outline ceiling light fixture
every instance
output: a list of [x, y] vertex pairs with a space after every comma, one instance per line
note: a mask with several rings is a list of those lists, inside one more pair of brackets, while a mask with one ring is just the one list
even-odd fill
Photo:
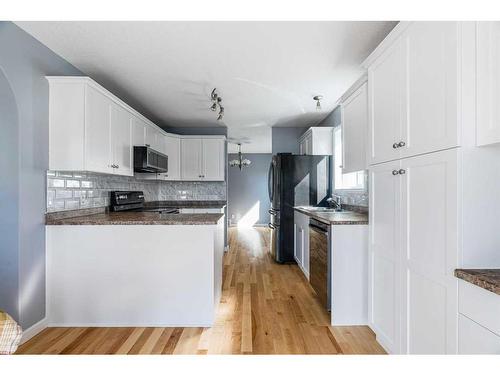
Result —
[[217, 89], [215, 88], [214, 88], [211, 93], [210, 98], [212, 102], [212, 104], [210, 108], [210, 110], [214, 112], [218, 110], [216, 109], [219, 108], [219, 112], [217, 118], [218, 121], [222, 120], [222, 119], [224, 115], [224, 107], [221, 106], [222, 98], [217, 92]]
[[317, 95], [312, 98], [316, 101], [316, 110], [321, 111], [321, 105], [320, 100], [324, 99], [322, 95]]
[[238, 143], [238, 158], [233, 160], [229, 161], [229, 165], [232, 167], [237, 167], [241, 170], [243, 167], [247, 167], [251, 165], [251, 161], [247, 159], [243, 159], [243, 157], [241, 151], [241, 143]]

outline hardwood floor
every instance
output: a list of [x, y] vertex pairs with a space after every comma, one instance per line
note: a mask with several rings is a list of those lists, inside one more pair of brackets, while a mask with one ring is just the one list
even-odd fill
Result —
[[268, 253], [269, 232], [265, 228], [231, 229], [229, 233], [230, 251], [226, 254], [224, 260], [223, 293], [215, 324], [209, 328], [80, 328], [48, 328], [17, 349], [17, 354], [381, 354], [385, 352], [375, 340], [373, 332], [367, 327], [333, 327], [329, 325], [330, 317], [320, 304], [297, 265], [280, 265], [273, 262]]

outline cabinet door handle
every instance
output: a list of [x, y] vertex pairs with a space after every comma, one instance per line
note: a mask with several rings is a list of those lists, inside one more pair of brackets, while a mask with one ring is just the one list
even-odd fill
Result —
[[404, 147], [405, 146], [405, 142], [404, 141], [400, 141], [398, 144], [398, 147]]
[[392, 172], [392, 176], [393, 175], [395, 176], [399, 174], [399, 171], [397, 170], [393, 170]]
[[402, 175], [406, 173], [405, 169], [400, 169], [398, 172], [398, 174]]
[[395, 149], [399, 147], [399, 144], [397, 143], [393, 143], [392, 147]]
[[117, 170], [119, 167], [119, 165], [116, 165]]

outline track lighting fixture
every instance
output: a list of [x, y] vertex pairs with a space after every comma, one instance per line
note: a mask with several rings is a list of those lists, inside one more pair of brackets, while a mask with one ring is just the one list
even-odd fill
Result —
[[215, 87], [212, 91], [210, 96], [212, 103], [210, 110], [214, 112], [219, 108], [219, 111], [217, 119], [218, 121], [222, 120], [222, 119], [224, 115], [224, 106], [223, 108], [221, 104], [222, 100], [222, 97], [220, 97], [216, 90], [216, 88]]
[[316, 101], [316, 110], [320, 111], [321, 109], [321, 105], [320, 100], [324, 99], [322, 95], [317, 95], [312, 98]]

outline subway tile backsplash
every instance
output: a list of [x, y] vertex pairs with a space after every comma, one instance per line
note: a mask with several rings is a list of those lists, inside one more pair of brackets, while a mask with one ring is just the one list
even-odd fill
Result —
[[140, 180], [133, 177], [105, 175], [95, 173], [47, 171], [47, 212], [61, 211], [95, 207], [104, 207], [109, 205], [110, 190], [139, 190], [144, 191], [146, 201], [171, 200], [187, 199], [192, 200], [226, 200], [226, 182], [197, 182], [175, 181], [160, 181]]

